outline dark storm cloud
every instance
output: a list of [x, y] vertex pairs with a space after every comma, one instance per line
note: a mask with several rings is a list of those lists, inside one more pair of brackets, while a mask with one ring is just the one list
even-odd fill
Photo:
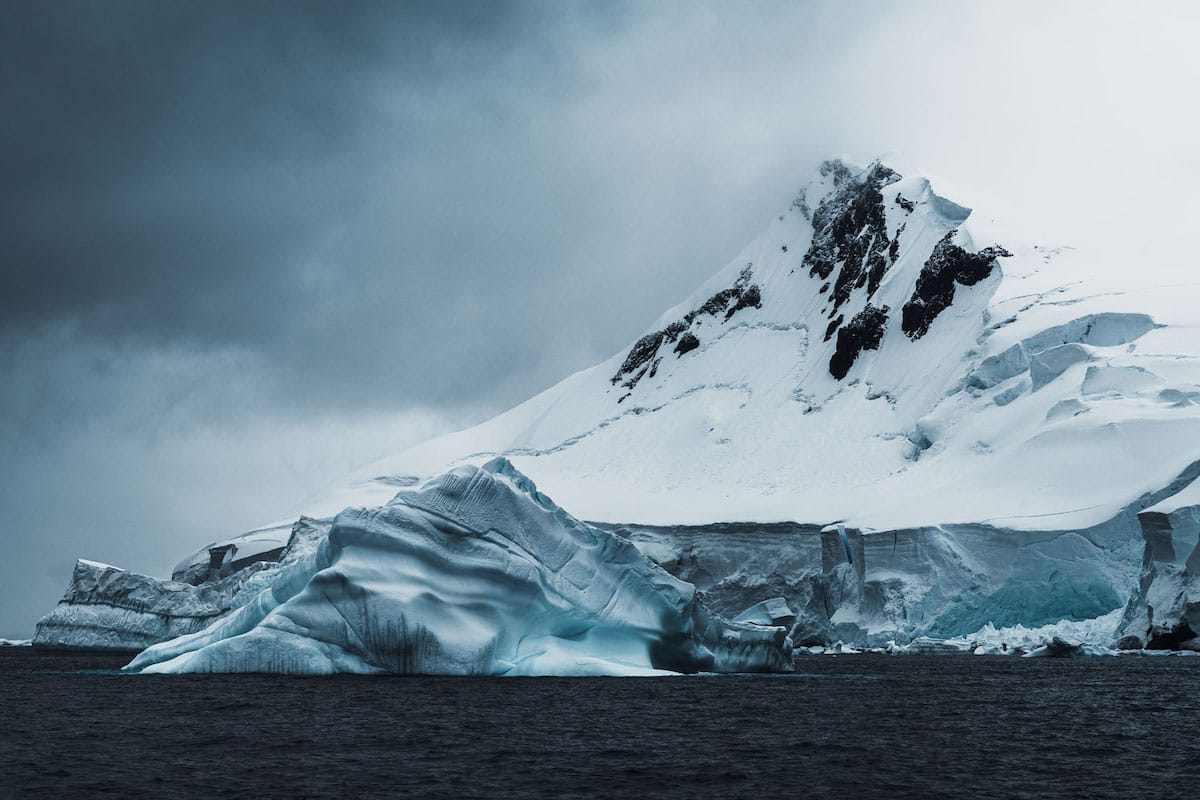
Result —
[[[7, 4], [2, 30], [4, 117], [0, 138], [4, 190], [0, 198], [5, 288], [0, 295], [0, 324], [9, 335], [48, 321], [77, 320], [89, 336], [216, 345], [239, 344], [261, 352], [286, 384], [292, 361], [330, 369], [332, 380], [365, 369], [398, 343], [391, 335], [400, 327], [413, 371], [432, 366], [414, 355], [447, 358], [436, 342], [453, 329], [446, 322], [495, 289], [504, 271], [498, 256], [464, 246], [473, 211], [496, 197], [471, 198], [470, 178], [454, 175], [459, 150], [512, 123], [530, 97], [570, 91], [571, 76], [547, 34], [563, 5], [453, 4], [145, 3]], [[426, 374], [410, 397], [437, 387], [438, 379]], [[404, 393], [410, 382], [400, 377], [387, 385]], [[588, 16], [572, 15], [573, 24], [588, 24]], [[441, 288], [458, 276], [462, 287]], [[429, 343], [414, 337], [428, 329]]]

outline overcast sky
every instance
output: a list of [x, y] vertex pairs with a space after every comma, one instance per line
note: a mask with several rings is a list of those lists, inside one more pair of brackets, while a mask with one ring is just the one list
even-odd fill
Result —
[[793, 195], [822, 157], [844, 154], [863, 161], [882, 155], [931, 175], [951, 198], [1063, 243], [1124, 229], [1192, 228], [1200, 216], [1196, 86], [1200, 85], [1200, 4], [883, 2], [528, 2], [520, 3], [86, 2], [0, 0], [0, 499], [5, 523], [0, 571], [0, 636], [25, 637], [60, 594], [79, 555], [162, 576], [178, 558], [208, 541], [275, 518], [351, 468], [428, 436], [485, 418], [624, 347], [665, 309], [726, 263]]

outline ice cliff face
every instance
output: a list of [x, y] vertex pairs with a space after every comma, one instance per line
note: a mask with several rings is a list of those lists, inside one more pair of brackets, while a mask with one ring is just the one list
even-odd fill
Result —
[[270, 585], [235, 612], [202, 631], [151, 647], [136, 658], [128, 669], [143, 672], [277, 672], [299, 674], [342, 672], [502, 675], [641, 674], [706, 671], [737, 672], [790, 670], [792, 646], [784, 628], [726, 621], [708, 610], [693, 586], [667, 574], [626, 541], [578, 521], [557, 506], [503, 458], [479, 468], [466, 465], [397, 496], [383, 508], [342, 511], [315, 552], [275, 574]]
[[[269, 560], [256, 560], [245, 555], [235, 571], [225, 560], [237, 548], [224, 541], [210, 547], [219, 561], [216, 569], [208, 568], [213, 556], [204, 550], [204, 558], [185, 559], [184, 568], [177, 567], [172, 581], [129, 572], [114, 566], [80, 559], [76, 564], [69, 586], [59, 604], [39, 622], [34, 642], [40, 646], [140, 650], [152, 644], [200, 630], [247, 602], [273, 580], [281, 569], [312, 552], [329, 527], [329, 522], [302, 518], [283, 530], [255, 531], [243, 537], [253, 543], [261, 540], [265, 533], [284, 542], [281, 548], [259, 553]], [[190, 574], [192, 582], [183, 582]]]
[[[679, 577], [698, 584], [718, 610], [731, 615], [767, 599], [781, 596], [795, 615], [797, 640], [864, 642], [968, 635], [984, 626], [1027, 626], [1095, 619], [1125, 607], [1120, 633], [1141, 645], [1181, 643], [1196, 624], [1194, 507], [1200, 459], [1200, 285], [1143, 279], [1140, 266], [1107, 253], [1024, 241], [936, 193], [929, 181], [876, 163], [863, 169], [831, 160], [735, 259], [618, 353], [479, 426], [425, 443], [370, 466], [298, 512], [325, 519], [350, 506], [381, 506], [402, 484], [503, 455], [576, 515], [616, 531]], [[181, 564], [179, 576], [203, 580], [234, 568], [206, 549]], [[270, 554], [272, 541], [224, 542]]]
[[1123, 646], [1133, 647], [1143, 643], [1152, 649], [1181, 649], [1200, 650], [1200, 480], [1194, 480], [1187, 488], [1140, 512], [1138, 518], [1145, 542], [1142, 571], [1137, 591], [1127, 605], [1121, 628]]

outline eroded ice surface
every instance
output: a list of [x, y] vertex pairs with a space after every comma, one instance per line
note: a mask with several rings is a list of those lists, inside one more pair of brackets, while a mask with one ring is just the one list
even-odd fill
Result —
[[704, 671], [733, 672], [790, 670], [791, 646], [784, 628], [726, 621], [707, 609], [692, 586], [668, 574], [619, 537], [580, 522], [558, 507], [502, 458], [481, 467], [464, 466], [398, 495], [384, 507], [341, 512], [316, 551], [283, 570], [252, 601], [204, 630], [147, 649], [128, 666], [136, 672], [264, 672], [318, 674], [337, 672], [508, 675], [649, 674]]
[[195, 584], [174, 580], [165, 580], [132, 572], [110, 565], [86, 559], [77, 560], [67, 589], [58, 605], [38, 622], [34, 643], [42, 646], [134, 650], [200, 630], [254, 598], [284, 568], [311, 553], [329, 528], [329, 522], [302, 517], [289, 527], [286, 544], [274, 561], [260, 561], [243, 564], [237, 571], [203, 570], [203, 580]]

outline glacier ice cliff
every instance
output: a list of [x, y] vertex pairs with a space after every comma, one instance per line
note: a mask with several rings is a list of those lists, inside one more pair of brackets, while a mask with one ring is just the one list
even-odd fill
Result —
[[1200, 650], [1200, 478], [1195, 478], [1185, 489], [1138, 513], [1138, 518], [1145, 543], [1139, 584], [1126, 609], [1121, 628], [1123, 647], [1131, 648]]
[[[134, 650], [200, 630], [244, 604], [272, 580], [281, 569], [313, 551], [318, 540], [328, 531], [329, 522], [301, 517], [283, 538], [286, 544], [271, 560], [248, 561], [232, 572], [206, 571], [206, 580], [194, 584], [177, 580], [164, 580], [132, 572], [110, 565], [82, 559], [76, 562], [68, 587], [58, 605], [39, 621], [33, 643], [43, 647], [82, 647], [99, 649]], [[218, 555], [229, 553], [228, 544], [221, 543], [213, 548]]]
[[222, 584], [197, 587], [129, 572], [113, 566], [81, 559], [76, 562], [68, 588], [58, 605], [38, 623], [35, 641], [39, 646], [80, 647], [104, 649], [139, 650], [154, 643], [199, 630], [231, 609], [234, 596], [245, 575], [240, 575]]
[[466, 465], [398, 495], [384, 507], [342, 511], [314, 552], [275, 572], [271, 583], [243, 605], [203, 630], [149, 647], [127, 667], [134, 672], [402, 673], [484, 675], [653, 674], [667, 672], [790, 670], [792, 650], [786, 628], [725, 620], [708, 609], [693, 586], [670, 575], [621, 538], [576, 520], [548, 499], [504, 458], [479, 467]]
[[779, 596], [789, 606], [796, 621], [790, 633], [797, 646], [818, 646], [838, 641], [871, 647], [906, 644], [919, 637], [946, 639], [968, 636], [987, 626], [1044, 626], [1064, 620], [1076, 621], [1105, 616], [1124, 603], [1129, 586], [1137, 579], [1134, 550], [1120, 521], [1083, 531], [1012, 531], [977, 525], [951, 525], [880, 531], [846, 528], [843, 536], [834, 525], [824, 530], [792, 525], [729, 525], [706, 527], [610, 526], [666, 568], [703, 590], [707, 601], [720, 613], [733, 615], [763, 597]]

